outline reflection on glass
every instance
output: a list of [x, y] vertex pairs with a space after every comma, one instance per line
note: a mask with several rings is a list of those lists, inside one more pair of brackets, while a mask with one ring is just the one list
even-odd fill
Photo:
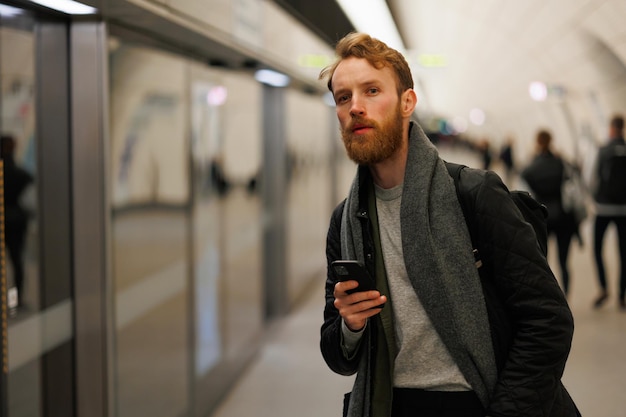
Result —
[[192, 323], [194, 334], [194, 388], [197, 410], [212, 408], [223, 396], [254, 350], [262, 329], [261, 216], [259, 194], [249, 192], [249, 179], [259, 171], [260, 153], [260, 127], [256, 122], [260, 113], [258, 104], [260, 88], [250, 75], [198, 66], [192, 67], [190, 85], [190, 120], [192, 175], [192, 211], [190, 228], [192, 245], [191, 290], [194, 305]]
[[14, 290], [10, 296], [9, 309], [16, 310], [24, 306], [24, 254], [28, 225], [31, 215], [22, 200], [29, 187], [31, 187], [34, 181], [33, 175], [16, 162], [15, 156], [17, 143], [13, 135], [0, 135], [0, 152], [3, 162], [4, 200], [4, 215], [5, 223], [4, 232], [5, 246], [13, 273]]
[[34, 320], [39, 309], [38, 237], [38, 221], [36, 215], [36, 191], [35, 106], [35, 52], [34, 19], [24, 10], [4, 6], [0, 13], [0, 137], [0, 151], [3, 162], [5, 218], [5, 266], [10, 296], [8, 300], [12, 315], [8, 323], [9, 364], [8, 387], [8, 412], [10, 416], [26, 415], [36, 417], [41, 415], [41, 362], [37, 349], [26, 349], [24, 343], [33, 334], [28, 324]]
[[113, 206], [111, 212], [115, 317], [114, 353], [115, 393], [117, 416], [139, 416], [168, 417], [186, 414], [189, 407], [189, 342], [189, 306], [188, 283], [189, 257], [189, 173], [187, 129], [186, 86], [187, 63], [184, 59], [155, 50], [111, 39], [110, 45], [111, 81], [111, 178]]
[[34, 41], [32, 20], [24, 13], [17, 13], [0, 19], [0, 78], [2, 83], [0, 135], [2, 135], [2, 158], [4, 162], [5, 186], [5, 240], [8, 261], [7, 266], [11, 307], [14, 314], [36, 310], [38, 303], [38, 289], [35, 252], [37, 237], [37, 228], [35, 216], [35, 140], [34, 69]]
[[115, 316], [114, 353], [114, 393], [116, 417], [187, 415], [192, 408], [198, 416], [215, 406], [254, 351], [263, 328], [261, 236], [262, 226], [259, 194], [250, 192], [250, 179], [255, 177], [260, 165], [260, 87], [250, 75], [211, 69], [178, 56], [111, 37], [109, 41], [110, 72], [111, 156], [110, 177], [112, 204], [110, 215]]
[[291, 302], [295, 302], [303, 293], [309, 290], [312, 277], [322, 276], [325, 266], [322, 261], [324, 252], [325, 235], [327, 230], [327, 214], [331, 206], [329, 188], [331, 182], [329, 165], [332, 143], [323, 133], [331, 130], [320, 121], [328, 120], [325, 106], [319, 97], [292, 90], [286, 96], [287, 103], [286, 107], [287, 111], [286, 121], [287, 139], [288, 198], [287, 202], [288, 222], [287, 226], [288, 256], [289, 297]]
[[197, 377], [203, 377], [218, 363], [222, 355], [222, 339], [219, 326], [219, 311], [218, 282], [222, 269], [219, 247], [219, 206], [215, 200], [214, 195], [224, 196], [228, 190], [229, 183], [224, 174], [218, 156], [222, 152], [219, 118], [219, 107], [226, 103], [227, 91], [225, 87], [206, 82], [193, 82], [191, 107], [192, 121], [191, 129], [192, 155], [194, 171], [193, 181], [194, 199], [192, 224], [194, 261], [193, 291], [195, 298], [195, 328], [196, 336], [195, 357], [195, 373]]

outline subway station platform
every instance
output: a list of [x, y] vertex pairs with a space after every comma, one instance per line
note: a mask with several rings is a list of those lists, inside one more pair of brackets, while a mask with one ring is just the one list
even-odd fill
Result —
[[[319, 285], [313, 288], [304, 303], [274, 327], [254, 362], [215, 413], [213, 417], [237, 417], [251, 415], [267, 417], [313, 417], [341, 415], [343, 394], [351, 389], [353, 377], [345, 377], [332, 373], [323, 361], [319, 348], [319, 333], [322, 322], [324, 300], [323, 289], [325, 277], [322, 273], [319, 278]], [[584, 246], [580, 247], [576, 241], [572, 243], [569, 260], [571, 281], [570, 304], [575, 320], [575, 331], [572, 349], [566, 368], [563, 381], [584, 417], [626, 417], [623, 397], [626, 384], [626, 361], [623, 356], [626, 343], [626, 311], [620, 310], [617, 299], [619, 265], [615, 230], [610, 228], [605, 238], [605, 260], [611, 297], [601, 309], [593, 309], [592, 304], [598, 293], [592, 250], [592, 218], [588, 218], [583, 225]], [[558, 278], [555, 242], [549, 241], [549, 260]]]

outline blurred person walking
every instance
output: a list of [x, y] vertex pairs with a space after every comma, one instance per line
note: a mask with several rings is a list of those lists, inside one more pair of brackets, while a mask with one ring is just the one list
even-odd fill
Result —
[[[333, 211], [328, 231], [324, 319], [321, 329], [320, 349], [329, 368], [342, 375], [356, 375], [352, 392], [345, 397], [344, 416], [357, 417], [505, 417], [572, 417], [581, 415], [561, 382], [573, 335], [573, 319], [566, 300], [537, 243], [535, 234], [518, 209], [501, 180], [494, 172], [464, 167], [458, 179], [459, 194], [473, 211], [471, 229], [480, 231], [476, 244], [482, 263], [476, 263], [470, 233], [448, 167], [418, 124], [410, 120], [417, 103], [410, 69], [402, 54], [365, 34], [352, 33], [340, 40], [336, 47], [337, 61], [320, 72], [333, 96], [347, 155], [359, 165], [346, 199]], [[339, 276], [335, 268], [337, 260], [354, 260], [365, 268], [361, 275], [346, 279]], [[376, 290], [359, 290], [359, 279], [369, 275]]]
[[505, 141], [501, 148], [499, 156], [500, 161], [503, 163], [505, 171], [505, 179], [506, 185], [510, 187], [513, 183], [515, 172], [515, 166], [513, 150], [513, 145], [514, 141], [512, 137], [508, 136]]
[[482, 161], [482, 166], [484, 170], [490, 169], [492, 162], [492, 153], [491, 146], [490, 142], [488, 138], [483, 138], [478, 145], [478, 149], [481, 155]]
[[572, 238], [577, 235], [580, 240], [579, 227], [573, 215], [564, 210], [562, 198], [562, 192], [563, 182], [566, 177], [566, 162], [559, 156], [555, 154], [552, 148], [552, 134], [547, 130], [540, 130], [536, 136], [536, 155], [528, 166], [522, 170], [520, 177], [527, 184], [531, 192], [537, 200], [546, 206], [548, 210], [547, 227], [548, 237], [554, 236], [556, 240], [562, 287], [565, 294], [569, 295], [570, 277], [568, 266], [568, 260], [569, 250]]
[[596, 214], [594, 225], [594, 255], [600, 292], [599, 296], [595, 300], [593, 306], [599, 309], [608, 299], [609, 293], [603, 256], [604, 239], [606, 231], [611, 223], [616, 226], [619, 245], [620, 273], [618, 301], [621, 309], [626, 310], [626, 204], [626, 143], [624, 137], [624, 119], [622, 115], [614, 115], [610, 121], [608, 143], [599, 149], [592, 172], [591, 187], [595, 203]]
[[22, 205], [20, 200], [27, 187], [34, 181], [31, 174], [16, 164], [14, 157], [16, 145], [15, 139], [9, 135], [0, 135], [0, 141], [1, 157], [3, 161], [4, 191], [5, 226], [5, 241], [9, 258], [13, 267], [15, 285], [18, 295], [18, 306], [22, 306], [24, 297], [24, 252], [29, 215], [27, 211]]

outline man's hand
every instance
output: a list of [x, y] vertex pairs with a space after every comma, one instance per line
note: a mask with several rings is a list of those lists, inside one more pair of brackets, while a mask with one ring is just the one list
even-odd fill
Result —
[[359, 331], [365, 326], [367, 319], [379, 313], [382, 309], [384, 304], [387, 300], [386, 296], [380, 294], [380, 292], [375, 290], [367, 291], [359, 291], [349, 294], [345, 293], [358, 287], [358, 282], [353, 279], [348, 281], [339, 282], [335, 285], [333, 294], [335, 298], [334, 305], [338, 310], [346, 325], [352, 331]]

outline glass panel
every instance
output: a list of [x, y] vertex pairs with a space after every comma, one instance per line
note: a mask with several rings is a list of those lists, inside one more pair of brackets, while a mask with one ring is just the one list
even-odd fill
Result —
[[10, 314], [8, 329], [9, 360], [8, 391], [8, 412], [10, 417], [27, 416], [39, 416], [42, 397], [41, 390], [41, 374], [40, 345], [32, 337], [37, 334], [39, 301], [38, 228], [36, 214], [36, 205], [35, 108], [35, 49], [34, 18], [26, 11], [0, 4], [0, 75], [1, 89], [0, 102], [1, 116], [0, 120], [1, 150], [4, 165], [5, 253], [6, 259], [4, 271], [7, 277]]
[[227, 87], [210, 80], [192, 80], [191, 93], [191, 124], [193, 171], [193, 215], [192, 219], [193, 249], [193, 275], [195, 303], [195, 375], [202, 378], [219, 363], [223, 354], [222, 336], [220, 330], [220, 319], [221, 299], [218, 295], [221, 283], [222, 267], [220, 246], [220, 220], [223, 216], [219, 199], [228, 192], [229, 185], [223, 173], [222, 144], [221, 108], [227, 100]]
[[195, 307], [193, 321], [195, 344], [194, 355], [195, 415], [202, 416], [217, 404], [256, 349], [263, 326], [262, 303], [261, 221], [260, 196], [255, 185], [260, 166], [259, 110], [260, 88], [251, 75], [213, 68], [207, 68], [199, 64], [192, 66], [190, 91], [191, 113], [191, 152], [193, 163], [193, 210], [191, 231], [193, 246], [192, 281]]
[[262, 286], [263, 282], [261, 241], [262, 235], [261, 200], [256, 184], [262, 158], [261, 149], [261, 87], [250, 74], [232, 72], [223, 74], [223, 80], [228, 92], [228, 98], [224, 110], [225, 125], [223, 143], [223, 159], [224, 175], [231, 187], [220, 203], [224, 214], [221, 223], [224, 239], [221, 246], [224, 252], [225, 288], [224, 296], [227, 301], [224, 324], [225, 352], [229, 361], [236, 361], [246, 356], [249, 351], [256, 348], [256, 344], [263, 328]]
[[110, 38], [111, 96], [111, 192], [113, 205], [111, 214], [114, 294], [116, 323], [115, 346], [115, 384], [117, 404], [116, 417], [135, 416], [167, 417], [186, 415], [189, 405], [189, 341], [190, 305], [188, 293], [189, 258], [189, 210], [190, 204], [187, 129], [188, 123], [186, 90], [188, 65], [185, 60], [154, 50], [133, 45]]
[[331, 128], [324, 122], [330, 120], [328, 109], [319, 96], [304, 93], [297, 90], [288, 90], [286, 96], [286, 119], [288, 163], [288, 183], [287, 206], [288, 219], [287, 230], [288, 261], [289, 299], [292, 304], [308, 289], [312, 279], [319, 280], [325, 273], [325, 247], [330, 211], [334, 206], [330, 200], [329, 184], [331, 183], [330, 156], [332, 142], [327, 138]]
[[24, 308], [14, 308], [12, 312], [17, 313], [35, 309], [38, 304], [38, 290], [36, 257], [37, 237], [35, 189], [36, 162], [35, 151], [35, 99], [34, 94], [35, 50], [34, 19], [24, 11], [15, 10], [16, 15], [0, 14], [0, 75], [2, 83], [2, 117], [0, 129], [2, 134], [1, 151], [5, 166], [5, 239], [8, 259], [9, 295], [10, 308], [19, 306]]

